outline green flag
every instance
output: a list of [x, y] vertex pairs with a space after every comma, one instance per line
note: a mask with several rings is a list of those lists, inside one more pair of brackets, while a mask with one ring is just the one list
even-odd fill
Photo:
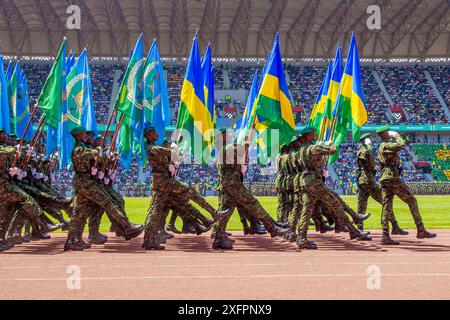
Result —
[[61, 119], [61, 110], [63, 99], [63, 77], [65, 73], [66, 43], [66, 39], [65, 37], [46, 81], [38, 98], [38, 107], [46, 117], [44, 123], [56, 129]]

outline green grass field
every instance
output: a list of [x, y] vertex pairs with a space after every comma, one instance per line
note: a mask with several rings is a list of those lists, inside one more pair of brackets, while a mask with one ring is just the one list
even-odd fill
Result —
[[[417, 196], [418, 201], [421, 214], [426, 227], [429, 228], [450, 228], [450, 196]], [[144, 223], [150, 202], [150, 198], [126, 198], [126, 211], [131, 221], [137, 223]], [[397, 198], [394, 200], [394, 211], [401, 228], [415, 228], [415, 226], [407, 205]], [[369, 229], [380, 229], [380, 223], [381, 206], [373, 200], [369, 200], [368, 210], [372, 215], [365, 224], [365, 227]], [[275, 197], [258, 197], [262, 205], [274, 218], [276, 214], [277, 201]], [[230, 220], [229, 226], [229, 230], [241, 230], [242, 228], [237, 211]], [[356, 210], [357, 200], [356, 196], [347, 196], [343, 199], [354, 209]], [[102, 222], [101, 229], [103, 232], [108, 230], [110, 222], [105, 216]], [[207, 201], [217, 208], [217, 197], [208, 197]], [[181, 229], [181, 220], [177, 218], [177, 225]]]

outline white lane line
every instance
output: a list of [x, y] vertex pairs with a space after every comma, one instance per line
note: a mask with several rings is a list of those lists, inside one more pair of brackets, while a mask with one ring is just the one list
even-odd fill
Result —
[[[187, 280], [192, 279], [192, 280], [199, 279], [219, 279], [242, 278], [246, 279], [255, 278], [310, 278], [333, 277], [367, 277], [367, 274], [358, 274], [289, 274], [251, 275], [207, 275], [185, 276], [132, 276], [110, 277], [86, 277], [79, 279], [82, 281], [90, 280], [95, 281], [127, 280], [170, 280], [183, 279]], [[450, 277], [450, 273], [412, 273], [414, 274], [396, 273], [387, 274], [383, 273], [381, 277]], [[11, 278], [9, 279], [0, 279], [0, 282], [27, 282], [50, 281], [67, 281], [67, 278]]]
[[[446, 264], [450, 264], [450, 260], [448, 261], [431, 261], [399, 262], [305, 262], [283, 263], [241, 263], [237, 264], [233, 263], [229, 264], [224, 263], [222, 264], [183, 264], [182, 267], [200, 268], [215, 267], [265, 267], [269, 266], [280, 267], [284, 266], [317, 265], [323, 266], [330, 265], [425, 265]], [[145, 265], [81, 265], [80, 268], [118, 268], [130, 270], [137, 268], [179, 268], [181, 264]], [[18, 266], [0, 267], [0, 270], [15, 270], [50, 269], [56, 269], [67, 268], [68, 264], [67, 265], [49, 266]]]
[[[450, 257], [449, 251], [422, 253], [415, 252], [413, 253], [391, 253], [378, 250], [371, 251], [370, 253], [355, 253], [355, 251], [348, 250], [341, 254], [322, 251], [325, 254], [318, 254], [318, 252], [303, 252], [281, 253], [275, 251], [268, 254], [255, 254], [249, 255], [245, 252], [237, 250], [233, 252], [216, 252], [200, 253], [193, 255], [158, 255], [158, 253], [139, 253], [139, 257], [134, 254], [118, 253], [96, 253], [96, 255], [92, 255], [92, 252], [86, 252], [91, 255], [81, 255], [77, 256], [61, 254], [48, 256], [40, 256], [36, 254], [32, 256], [15, 257], [1, 256], [0, 265], [2, 261], [25, 260], [47, 260], [53, 262], [59, 259], [109, 259], [146, 259], [152, 258], [169, 259], [188, 259], [192, 258], [197, 259], [201, 258], [210, 259], [219, 258], [230, 259], [234, 258], [247, 259], [262, 257], [269, 257], [273, 259], [281, 258], [302, 257], [304, 253], [308, 259], [316, 258], [339, 257], [347, 257], [354, 258], [370, 256], [371, 257], [377, 256], [388, 257], [400, 257], [404, 256], [411, 257], [431, 257], [435, 256], [444, 257]], [[401, 250], [404, 248], [399, 248], [396, 250]]]

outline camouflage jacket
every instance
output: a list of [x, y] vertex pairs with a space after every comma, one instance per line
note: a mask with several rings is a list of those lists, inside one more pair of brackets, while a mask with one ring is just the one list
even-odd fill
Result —
[[387, 180], [394, 179], [399, 179], [400, 175], [400, 158], [398, 152], [405, 147], [405, 141], [401, 137], [397, 137], [395, 142], [390, 142], [390, 140], [384, 139], [381, 143], [379, 149], [378, 156], [381, 166], [380, 182]]
[[373, 154], [371, 149], [365, 146], [361, 146], [357, 153], [358, 177], [357, 181], [359, 185], [370, 184], [375, 183], [375, 173], [376, 175], [375, 164], [373, 158]]
[[8, 173], [10, 166], [11, 166], [15, 151], [15, 148], [11, 146], [1, 145], [0, 146], [0, 179], [9, 179], [9, 173]]
[[164, 186], [167, 180], [172, 179], [170, 174], [169, 167], [171, 159], [171, 149], [159, 146], [152, 142], [153, 143], [146, 143], [145, 145], [147, 156], [148, 162], [152, 170], [152, 188], [159, 188]]
[[[239, 164], [238, 150], [235, 145], [229, 145], [226, 149], [227, 154], [224, 158], [221, 164], [218, 164], [218, 191], [223, 190], [224, 188], [238, 184], [242, 184], [242, 177], [241, 164]], [[226, 159], [230, 156], [228, 155], [232, 155], [232, 163], [229, 163], [231, 159]]]
[[301, 178], [305, 169], [304, 167], [304, 163], [302, 160], [302, 150], [303, 144], [300, 148], [296, 149], [295, 148], [291, 154], [293, 170], [293, 188], [295, 192], [299, 191], [301, 186]]
[[299, 179], [299, 183], [301, 188], [309, 188], [307, 187], [323, 183], [322, 170], [323, 161], [324, 161], [323, 157], [328, 155], [332, 155], [336, 153], [336, 149], [333, 145], [329, 146], [318, 144], [304, 143], [299, 151], [300, 155], [299, 162], [300, 166], [304, 169]]
[[73, 168], [76, 174], [86, 174], [86, 173], [90, 175], [91, 171], [92, 164], [95, 160], [99, 153], [97, 149], [94, 149], [80, 142], [77, 142], [74, 147], [71, 157]]

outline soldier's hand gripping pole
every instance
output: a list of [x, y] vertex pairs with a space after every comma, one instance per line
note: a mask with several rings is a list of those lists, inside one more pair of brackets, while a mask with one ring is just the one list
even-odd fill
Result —
[[[123, 123], [125, 116], [125, 114], [122, 114], [119, 122], [117, 126], [116, 127], [111, 144], [108, 152], [110, 156], [115, 150], [118, 133]], [[105, 173], [105, 170], [108, 164], [109, 158], [111, 157], [107, 156], [109, 157], [106, 157], [102, 170], [103, 173]]]
[[36, 101], [32, 114], [31, 114], [24, 131], [21, 138], [19, 145], [19, 147], [15, 155], [13, 162], [12, 167], [14, 167], [17, 165], [18, 157], [19, 159], [21, 149], [23, 145], [26, 134], [32, 122], [32, 120], [36, 114], [36, 113], [38, 109], [38, 104]]

